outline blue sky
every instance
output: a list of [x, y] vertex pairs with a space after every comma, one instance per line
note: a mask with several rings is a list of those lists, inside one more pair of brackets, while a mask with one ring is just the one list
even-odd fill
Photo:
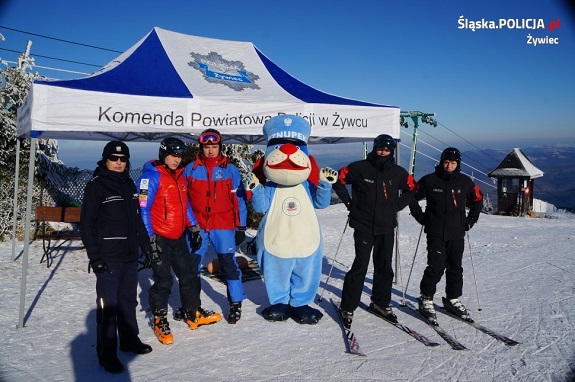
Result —
[[[509, 148], [538, 143], [575, 143], [575, 121], [571, 114], [575, 107], [575, 28], [574, 9], [562, 0], [461, 1], [449, 0], [440, 3], [421, 0], [395, 1], [329, 1], [297, 0], [281, 3], [259, 0], [206, 2], [194, 1], [100, 1], [96, 2], [32, 0], [28, 1], [0, 1], [0, 32], [7, 40], [0, 43], [0, 58], [13, 61], [24, 48], [28, 39], [32, 40], [31, 55], [36, 57], [36, 65], [90, 73], [98, 67], [53, 60], [42, 56], [98, 65], [103, 65], [114, 59], [118, 53], [70, 44], [12, 31], [5, 27], [119, 51], [127, 50], [155, 26], [177, 32], [215, 38], [252, 42], [271, 59], [296, 78], [320, 90], [345, 97], [398, 106], [402, 109], [436, 113], [438, 128], [422, 125], [420, 139], [427, 140], [438, 148], [443, 143], [464, 148], [470, 143], [479, 147]], [[469, 21], [493, 21], [499, 23], [501, 19], [520, 25], [537, 25], [542, 19], [547, 29], [505, 28], [495, 30], [459, 28], [460, 16]], [[56, 78], [74, 78], [82, 75], [38, 69], [41, 74]], [[529, 44], [529, 36], [538, 39], [557, 38], [557, 44]], [[402, 140], [409, 142], [412, 138], [402, 134]], [[550, 31], [551, 22], [560, 26]], [[62, 155], [67, 143], [61, 142]]]

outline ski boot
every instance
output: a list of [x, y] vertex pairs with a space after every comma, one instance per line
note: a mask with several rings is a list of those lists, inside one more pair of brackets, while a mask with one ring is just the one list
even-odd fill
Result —
[[353, 311], [342, 310], [342, 308], [338, 309], [338, 313], [340, 316], [342, 320], [343, 326], [347, 329], [351, 329], [351, 327], [353, 319]]
[[443, 305], [446, 311], [454, 315], [459, 317], [464, 320], [471, 322], [473, 321], [470, 316], [469, 312], [463, 304], [456, 298], [452, 299], [448, 299], [443, 296]]
[[230, 305], [229, 312], [227, 318], [229, 324], [234, 324], [238, 321], [239, 321], [241, 317], [242, 307], [242, 303], [240, 302], [231, 302]]
[[184, 308], [180, 307], [174, 315], [174, 319], [180, 321], [185, 321], [188, 325], [191, 330], [195, 330], [200, 326], [213, 324], [221, 320], [222, 316], [221, 314], [211, 311], [202, 309], [201, 307], [197, 309], [195, 313], [189, 310], [185, 310]]
[[385, 306], [383, 306], [376, 304], [372, 302], [368, 308], [380, 315], [385, 319], [393, 323], [398, 323], [397, 316], [393, 313], [392, 309], [389, 305]]
[[419, 304], [419, 312], [433, 325], [438, 325], [438, 323], [434, 306], [432, 298], [427, 296], [421, 295], [418, 300]]
[[169, 345], [173, 343], [173, 336], [171, 332], [167, 318], [167, 309], [163, 308], [158, 308], [153, 310], [154, 322], [154, 332], [159, 341], [163, 344]]

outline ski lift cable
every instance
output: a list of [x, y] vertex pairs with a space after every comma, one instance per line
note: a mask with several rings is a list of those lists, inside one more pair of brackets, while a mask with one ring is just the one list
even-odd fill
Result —
[[[38, 65], [34, 64], [33, 67], [35, 68], [39, 68], [49, 70], [64, 72], [75, 74], [90, 75], [90, 73], [81, 72], [63, 69], [48, 67]], [[18, 62], [6, 60], [4, 61], [11, 64], [18, 64]]]
[[[31, 55], [35, 58], [39, 57], [54, 60], [84, 65], [91, 66], [99, 68], [100, 68], [104, 65], [100, 65], [82, 62], [64, 59], [47, 56], [36, 54]], [[16, 53], [21, 54], [22, 52], [15, 50], [3, 48], [0, 48], [0, 50]]]
[[[488, 174], [472, 166], [468, 163], [462, 160], [461, 163], [464, 164], [470, 168], [486, 176]], [[432, 148], [441, 153], [443, 151], [428, 143], [423, 140], [419, 139], [417, 143], [422, 143]], [[416, 153], [420, 154], [421, 155], [425, 155], [420, 150], [419, 152], [416, 148]], [[406, 132], [401, 131], [405, 134], [409, 136], [413, 136], [407, 132]], [[426, 155], [428, 158], [432, 158], [430, 157]]]
[[[472, 178], [476, 181], [484, 184], [492, 188], [496, 188], [497, 187], [492, 184], [477, 178], [475, 175], [469, 174], [461, 170], [461, 173], [468, 176]], [[430, 156], [416, 149], [416, 153], [425, 157], [432, 160], [437, 161], [437, 159]], [[463, 161], [462, 160], [462, 164], [464, 164], [474, 170], [487, 177], [489, 176], [485, 173], [471, 166]], [[410, 146], [405, 144], [399, 141], [400, 145], [401, 145], [407, 148], [410, 148]], [[439, 151], [442, 151], [420, 140], [417, 142], [421, 142], [430, 146], [434, 148]]]
[[21, 33], [39, 37], [53, 40], [67, 43], [86, 47], [102, 50], [108, 51], [116, 53], [124, 53], [121, 51], [119, 51], [92, 45], [81, 43], [63, 39], [48, 36], [44, 35], [21, 30], [0, 25], [0, 28], [2, 28], [13, 31]]
[[[437, 141], [441, 143], [446, 147], [449, 147], [450, 145], [438, 139], [429, 133], [425, 132], [426, 131], [419, 129], [421, 130], [418, 130], [419, 133], [423, 133]], [[468, 159], [480, 165], [484, 168], [484, 171], [487, 171], [486, 167], [480, 162], [479, 161], [472, 158]], [[432, 146], [424, 141], [419, 140], [428, 146], [432, 147], [438, 151], [441, 152], [441, 150], [436, 148], [437, 147]], [[402, 130], [403, 133], [412, 137], [413, 136], [408, 133]], [[472, 166], [465, 162], [464, 162], [467, 166], [472, 167]], [[482, 170], [479, 170], [474, 168], [475, 170], [480, 171]]]
[[478, 147], [474, 144], [464, 138], [460, 135], [455, 132], [440, 122], [437, 123], [444, 128], [460, 138], [481, 152], [485, 155], [489, 157], [495, 161], [497, 161], [497, 159], [493, 157]]

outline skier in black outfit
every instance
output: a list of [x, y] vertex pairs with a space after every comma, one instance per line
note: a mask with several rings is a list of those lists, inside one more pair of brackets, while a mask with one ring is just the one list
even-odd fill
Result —
[[[460, 172], [461, 155], [458, 149], [451, 147], [442, 152], [440, 162], [435, 168], [435, 172], [422, 177], [417, 184], [417, 190], [409, 206], [412, 215], [420, 224], [424, 225], [427, 238], [427, 266], [420, 284], [419, 310], [431, 323], [437, 323], [433, 301], [433, 297], [436, 291], [436, 286], [445, 271], [446, 277], [446, 296], [443, 300], [444, 307], [450, 312], [465, 319], [469, 319], [469, 312], [458, 298], [462, 295], [463, 283], [463, 277], [462, 258], [464, 250], [464, 235], [477, 221], [483, 206], [483, 198], [480, 190], [469, 177]], [[424, 213], [418, 201], [426, 198], [426, 208]], [[466, 217], [466, 207], [470, 209]]]
[[129, 149], [122, 141], [111, 141], [105, 147], [100, 160], [91, 180], [85, 187], [81, 211], [80, 227], [82, 239], [86, 249], [90, 266], [96, 276], [97, 314], [97, 353], [100, 365], [109, 373], [120, 373], [125, 369], [117, 356], [118, 336], [121, 351], [145, 354], [153, 351], [150, 346], [141, 342], [136, 318], [137, 294], [137, 276], [139, 249], [149, 257], [152, 252], [148, 235], [141, 217], [135, 184], [129, 177]]
[[[333, 188], [350, 212], [349, 226], [354, 228], [355, 257], [352, 267], [345, 276], [341, 302], [341, 313], [346, 327], [350, 329], [354, 311], [359, 304], [370, 259], [370, 255], [373, 248], [374, 276], [370, 308], [377, 311], [392, 321], [398, 321], [390, 306], [393, 277], [392, 260], [394, 241], [394, 230], [397, 225], [396, 213], [408, 205], [415, 191], [414, 179], [406, 170], [395, 163], [394, 156], [396, 141], [391, 136], [383, 134], [375, 138], [372, 151], [368, 154], [367, 159], [354, 162], [340, 169], [338, 179]], [[351, 185], [352, 196], [351, 198], [345, 185]]]

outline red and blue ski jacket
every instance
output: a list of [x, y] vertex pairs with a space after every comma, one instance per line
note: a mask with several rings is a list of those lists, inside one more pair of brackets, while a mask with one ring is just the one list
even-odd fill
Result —
[[178, 239], [187, 228], [197, 224], [197, 221], [189, 204], [187, 194], [187, 184], [183, 175], [184, 168], [178, 168], [173, 172], [157, 161], [153, 160], [144, 164], [143, 172], [138, 181], [139, 202], [143, 220], [149, 235], [156, 234], [169, 239]]
[[243, 187], [241, 175], [237, 167], [230, 163], [227, 157], [220, 155], [212, 160], [198, 154], [197, 159], [186, 166], [184, 176], [187, 182], [189, 200], [200, 227], [206, 231], [221, 229], [226, 230], [234, 230], [238, 227], [245, 228], [247, 218], [246, 195]]

